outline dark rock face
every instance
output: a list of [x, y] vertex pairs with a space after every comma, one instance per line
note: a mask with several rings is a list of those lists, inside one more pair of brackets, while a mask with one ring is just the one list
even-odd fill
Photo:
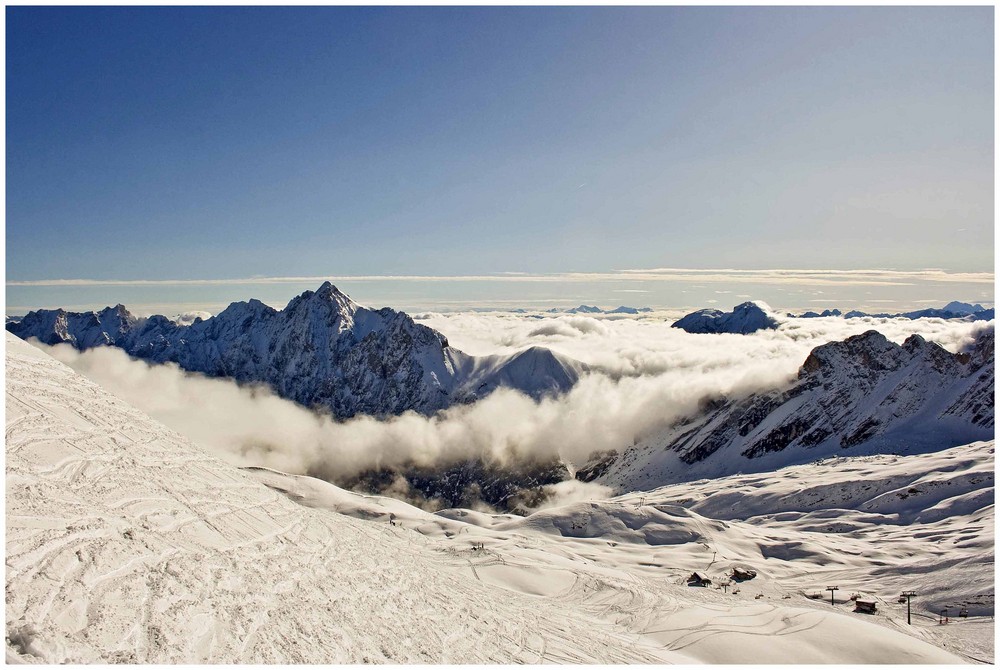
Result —
[[568, 469], [556, 459], [538, 460], [525, 459], [503, 463], [491, 459], [475, 458], [456, 463], [431, 467], [413, 465], [395, 469], [370, 470], [350, 478], [333, 482], [343, 487], [364, 493], [379, 494], [384, 493], [406, 498], [424, 507], [439, 508], [474, 508], [485, 504], [504, 512], [523, 513], [546, 499], [545, 486], [569, 479]]
[[679, 328], [687, 332], [700, 334], [721, 333], [748, 334], [764, 329], [774, 329], [778, 327], [779, 323], [763, 305], [753, 302], [747, 302], [734, 307], [732, 312], [728, 313], [713, 309], [700, 310], [687, 315], [674, 323], [672, 327]]
[[40, 310], [6, 326], [9, 331], [22, 338], [36, 337], [46, 344], [68, 343], [80, 350], [98, 346], [118, 346], [133, 356], [155, 363], [174, 362], [186, 370], [248, 383], [266, 383], [280, 396], [308, 407], [324, 408], [340, 419], [360, 414], [387, 416], [413, 410], [427, 415], [459, 402], [470, 402], [502, 386], [519, 390], [533, 397], [565, 392], [574, 385], [585, 366], [542, 349], [505, 358], [492, 356], [487, 363], [451, 348], [443, 335], [412, 320], [407, 314], [387, 308], [376, 310], [361, 307], [327, 281], [316, 291], [307, 291], [291, 300], [284, 310], [276, 310], [257, 300], [235, 303], [214, 317], [183, 326], [161, 315], [138, 320], [122, 306], [89, 313], [71, 313], [64, 310]]
[[597, 479], [606, 473], [609, 469], [618, 459], [618, 453], [613, 450], [608, 450], [604, 451], [596, 451], [590, 454], [587, 464], [583, 467], [578, 469], [575, 475], [575, 479], [585, 482], [590, 482]]

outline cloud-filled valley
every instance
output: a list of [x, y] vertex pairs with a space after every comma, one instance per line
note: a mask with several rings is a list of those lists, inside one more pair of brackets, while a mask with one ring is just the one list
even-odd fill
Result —
[[[897, 343], [916, 332], [954, 352], [967, 345], [986, 324], [934, 319], [789, 319], [776, 330], [747, 335], [694, 335], [670, 328], [671, 319], [661, 312], [637, 318], [494, 313], [419, 314], [417, 320], [446, 334], [451, 345], [473, 354], [510, 353], [532, 346], [545, 346], [590, 365], [592, 370], [569, 393], [536, 401], [504, 388], [475, 403], [457, 405], [429, 417], [411, 412], [381, 420], [363, 415], [343, 422], [278, 397], [265, 387], [241, 386], [231, 381], [185, 372], [173, 364], [150, 365], [109, 346], [79, 352], [64, 344], [45, 348], [56, 357], [178, 432], [236, 464], [269, 467], [292, 473], [308, 473], [341, 483], [365, 471], [409, 466], [434, 467], [477, 457], [498, 462], [560, 460], [572, 468], [582, 465], [594, 451], [620, 449], [680, 419], [697, 413], [704, 398], [735, 397], [788, 385], [813, 347], [875, 328]], [[561, 487], [550, 492], [578, 497], [581, 492]]]

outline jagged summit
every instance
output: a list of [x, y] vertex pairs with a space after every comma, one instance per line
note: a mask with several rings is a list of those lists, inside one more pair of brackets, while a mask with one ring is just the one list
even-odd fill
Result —
[[29, 332], [46, 344], [56, 344], [62, 342], [67, 342], [80, 349], [104, 345], [113, 345], [135, 326], [138, 320], [121, 304], [101, 310], [80, 313], [68, 312], [64, 309], [42, 310], [30, 312], [17, 322], [7, 323], [8, 330], [17, 334], [18, 331]]
[[[861, 334], [849, 337], [842, 341], [820, 345], [811, 352], [800, 369], [799, 374], [800, 378], [814, 374], [821, 370], [842, 370], [855, 369], [859, 366], [875, 369], [895, 369], [902, 353], [902, 347], [891, 342], [881, 332], [870, 330]], [[918, 334], [911, 337], [922, 339]]]
[[265, 383], [281, 396], [309, 407], [323, 407], [342, 419], [358, 414], [391, 415], [411, 410], [429, 414], [458, 402], [469, 402], [503, 386], [537, 397], [570, 390], [586, 367], [570, 359], [536, 352], [503, 357], [472, 357], [450, 347], [444, 335], [390, 308], [374, 310], [360, 305], [327, 281], [315, 291], [306, 291], [292, 299], [283, 310], [277, 310], [256, 299], [233, 303], [216, 316], [184, 325], [160, 315], [137, 320], [121, 305], [98, 312], [72, 313], [61, 310], [41, 310], [27, 314], [21, 321], [8, 323], [7, 330], [24, 339], [34, 336], [46, 344], [68, 343], [79, 349], [108, 345], [120, 347], [133, 356], [156, 363], [173, 362], [185, 370], [232, 379], [242, 383]]
[[689, 314], [674, 323], [672, 327], [683, 329], [687, 332], [700, 334], [719, 333], [749, 334], [762, 329], [775, 329], [780, 324], [770, 307], [762, 301], [748, 301], [734, 307], [731, 312], [725, 312], [715, 309], [704, 309]]
[[340, 313], [353, 315], [361, 306], [329, 281], [325, 281], [316, 291], [306, 291], [292, 299], [285, 308], [286, 310], [300, 307], [302, 305], [309, 305], [333, 307]]

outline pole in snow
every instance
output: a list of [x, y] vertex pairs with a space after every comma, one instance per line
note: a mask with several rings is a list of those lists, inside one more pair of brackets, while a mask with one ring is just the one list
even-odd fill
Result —
[[910, 602], [911, 598], [916, 595], [916, 591], [905, 591], [901, 595], [907, 598], [907, 621], [908, 625], [912, 625], [911, 622], [911, 611]]
[[834, 596], [834, 592], [840, 588], [836, 586], [829, 586], [825, 589], [831, 592], [831, 606], [835, 605]]

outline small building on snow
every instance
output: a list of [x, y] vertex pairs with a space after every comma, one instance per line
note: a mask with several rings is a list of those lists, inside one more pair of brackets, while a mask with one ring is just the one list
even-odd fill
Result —
[[687, 586], [695, 586], [704, 587], [712, 585], [712, 580], [705, 575], [695, 572], [688, 577], [687, 582]]
[[855, 601], [855, 612], [870, 614], [875, 614], [877, 611], [877, 604], [875, 599], [864, 596], [859, 596]]

